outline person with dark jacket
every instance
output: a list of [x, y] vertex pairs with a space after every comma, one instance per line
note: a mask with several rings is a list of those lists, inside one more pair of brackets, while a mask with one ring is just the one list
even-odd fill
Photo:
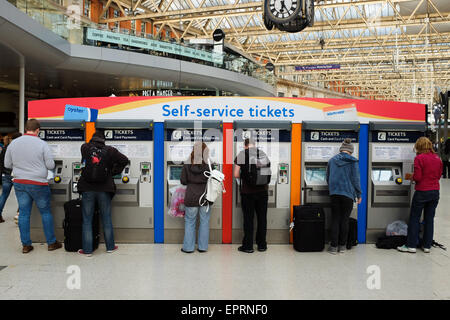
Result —
[[267, 243], [266, 239], [267, 231], [268, 188], [268, 184], [260, 185], [253, 185], [246, 181], [251, 165], [253, 164], [251, 159], [258, 159], [264, 164], [269, 165], [270, 161], [266, 154], [260, 149], [255, 146], [255, 142], [248, 138], [244, 140], [244, 149], [236, 157], [234, 161], [235, 166], [234, 171], [234, 177], [240, 180], [240, 192], [243, 216], [244, 223], [243, 224], [244, 234], [242, 246], [238, 247], [239, 251], [247, 253], [253, 253], [254, 225], [254, 217], [256, 213], [257, 224], [256, 237], [257, 250], [264, 253], [267, 249]]
[[197, 142], [194, 146], [193, 150], [189, 158], [184, 165], [182, 171], [180, 180], [182, 185], [187, 185], [184, 202], [185, 208], [185, 231], [183, 245], [181, 251], [187, 253], [192, 253], [195, 249], [196, 223], [198, 215], [200, 220], [198, 234], [198, 252], [205, 252], [208, 250], [210, 213], [211, 209], [208, 203], [202, 203], [201, 198], [205, 191], [208, 178], [203, 174], [210, 169], [207, 163], [209, 156], [209, 150], [204, 142]]
[[326, 175], [331, 201], [332, 220], [331, 223], [331, 242], [328, 251], [332, 254], [337, 254], [338, 251], [342, 253], [345, 251], [348, 236], [349, 220], [353, 207], [354, 202], [357, 201], [359, 205], [362, 201], [361, 196], [362, 192], [360, 182], [360, 175], [358, 163], [358, 159], [352, 156], [354, 149], [351, 139], [346, 138], [339, 149], [340, 153], [331, 158], [328, 163]]
[[412, 200], [409, 219], [406, 245], [396, 248], [401, 252], [416, 253], [416, 248], [419, 242], [420, 219], [423, 211], [424, 220], [423, 249], [424, 253], [429, 253], [433, 242], [434, 224], [434, 218], [436, 209], [439, 202], [440, 194], [440, 179], [442, 175], [443, 163], [433, 149], [431, 141], [427, 137], [422, 137], [417, 140], [414, 148], [417, 154], [414, 160], [414, 169], [413, 174], [409, 173], [405, 174], [405, 179], [412, 180], [415, 184], [415, 192]]
[[441, 153], [441, 159], [443, 163], [443, 178], [449, 178], [450, 180], [450, 138], [444, 138], [444, 141], [440, 149]]
[[[105, 138], [104, 133], [100, 131], [96, 131], [89, 143], [86, 143], [81, 146], [82, 162], [84, 167], [79, 181], [77, 185], [78, 192], [81, 193], [82, 199], [83, 227], [82, 225], [82, 243], [83, 249], [78, 251], [81, 255], [92, 256], [93, 248], [92, 222], [95, 208], [97, 204], [101, 216], [107, 253], [115, 252], [119, 247], [115, 245], [111, 215], [111, 201], [116, 191], [116, 187], [114, 181], [113, 176], [120, 174], [129, 162], [128, 158], [113, 147], [105, 145]], [[104, 177], [93, 169], [96, 165], [104, 169]], [[97, 172], [97, 174], [92, 173]]]
[[12, 169], [5, 168], [4, 164], [5, 156], [7, 149], [8, 145], [15, 139], [21, 136], [21, 133], [17, 132], [12, 134], [4, 136], [4, 146], [1, 151], [0, 156], [0, 174], [2, 182], [2, 193], [0, 197], [0, 223], [6, 222], [5, 221], [2, 216], [3, 209], [10, 194], [11, 190], [13, 186], [12, 178], [11, 173], [12, 175]]

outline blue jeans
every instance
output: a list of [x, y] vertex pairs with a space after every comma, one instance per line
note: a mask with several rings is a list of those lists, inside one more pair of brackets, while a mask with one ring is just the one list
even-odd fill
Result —
[[14, 183], [14, 187], [19, 207], [19, 217], [18, 222], [21, 240], [23, 246], [28, 246], [32, 244], [30, 237], [30, 219], [33, 201], [34, 201], [41, 215], [44, 232], [47, 242], [47, 244], [52, 244], [56, 242], [56, 238], [54, 232], [54, 225], [50, 202], [51, 198], [51, 193], [49, 185], [42, 186], [40, 185], [33, 185]]
[[191, 252], [195, 250], [196, 225], [197, 218], [198, 213], [200, 217], [199, 231], [198, 234], [198, 250], [208, 251], [209, 233], [209, 226], [211, 206], [208, 211], [206, 206], [201, 207], [185, 207], [185, 232], [183, 246], [183, 250], [186, 251]]
[[82, 242], [83, 250], [87, 255], [93, 252], [93, 230], [92, 226], [95, 209], [97, 203], [100, 212], [103, 228], [106, 247], [107, 250], [113, 250], [115, 246], [113, 229], [111, 215], [111, 197], [110, 193], [104, 192], [82, 192], [82, 211], [83, 215], [82, 236]]
[[0, 197], [0, 218], [2, 217], [2, 213], [6, 202], [10, 194], [11, 190], [13, 186], [12, 179], [13, 178], [9, 175], [4, 174], [1, 178], [2, 180], [2, 193]]
[[423, 210], [424, 214], [424, 224], [423, 247], [428, 249], [432, 246], [434, 227], [434, 219], [435, 213], [439, 200], [439, 190], [433, 190], [431, 191], [415, 191], [412, 202], [409, 222], [408, 227], [407, 246], [411, 248], [416, 248], [419, 241], [420, 224], [420, 220]]

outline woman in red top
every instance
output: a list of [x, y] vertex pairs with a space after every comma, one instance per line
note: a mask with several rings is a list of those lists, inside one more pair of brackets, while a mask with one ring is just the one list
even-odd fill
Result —
[[432, 142], [426, 137], [420, 137], [417, 141], [414, 147], [417, 155], [414, 160], [414, 171], [413, 175], [409, 174], [404, 175], [406, 179], [415, 181], [415, 191], [412, 202], [408, 231], [407, 242], [405, 246], [396, 248], [402, 252], [406, 252], [415, 253], [419, 239], [420, 219], [423, 210], [424, 217], [423, 251], [429, 254], [433, 239], [435, 211], [439, 201], [439, 194], [440, 186], [439, 181], [442, 175], [443, 168], [443, 164], [439, 157], [433, 150]]

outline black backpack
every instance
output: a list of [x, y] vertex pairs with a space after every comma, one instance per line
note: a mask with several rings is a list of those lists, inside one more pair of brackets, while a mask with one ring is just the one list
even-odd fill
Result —
[[245, 150], [245, 163], [241, 170], [241, 177], [247, 185], [252, 186], [259, 186], [266, 185], [270, 183], [271, 177], [270, 161], [267, 156], [263, 151], [256, 148], [250, 148]]
[[407, 236], [396, 235], [394, 236], [383, 236], [377, 239], [376, 246], [379, 249], [395, 249], [402, 246], [406, 244], [407, 238]]
[[84, 167], [82, 171], [82, 176], [87, 182], [94, 183], [98, 183], [105, 182], [109, 175], [109, 171], [108, 150], [104, 145], [103, 147], [91, 146], [88, 152], [87, 156], [84, 160]]

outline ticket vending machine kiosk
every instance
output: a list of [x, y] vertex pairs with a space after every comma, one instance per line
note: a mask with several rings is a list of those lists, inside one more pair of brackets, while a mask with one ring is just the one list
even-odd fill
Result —
[[[64, 217], [64, 210], [63, 206], [65, 202], [79, 197], [77, 192], [76, 185], [81, 173], [81, 146], [85, 141], [85, 123], [81, 121], [46, 121], [42, 120], [39, 134], [39, 138], [47, 142], [54, 158], [56, 168], [48, 173], [49, 185], [51, 192], [51, 210], [54, 218], [55, 234], [57, 239], [62, 241], [64, 239], [62, 225]], [[45, 238], [42, 227], [41, 216], [35, 204], [32, 209], [30, 224], [30, 231], [31, 239], [36, 242], [45, 242]]]
[[96, 124], [96, 129], [100, 129], [104, 131], [106, 145], [114, 147], [129, 158], [129, 163], [120, 174], [114, 177], [114, 181], [116, 185], [116, 193], [112, 201], [112, 221], [114, 228], [114, 233], [116, 242], [141, 243], [154, 243], [154, 211], [153, 188], [153, 157], [154, 153], [153, 134], [153, 121], [113, 120], [99, 120]]
[[415, 143], [419, 137], [423, 136], [426, 128], [425, 123], [374, 122], [369, 123], [369, 162], [368, 167], [369, 173], [368, 194], [369, 198], [368, 205], [367, 230], [366, 236], [368, 242], [375, 242], [380, 235], [385, 234], [387, 225], [398, 220], [402, 220], [407, 223], [409, 222], [410, 205], [414, 191], [411, 182], [405, 179], [405, 173], [413, 173], [415, 153], [413, 148]]
[[[302, 175], [301, 179], [302, 187], [302, 204], [314, 204], [324, 208], [325, 216], [326, 229], [329, 230], [331, 225], [331, 204], [326, 176], [328, 161], [334, 156], [339, 153], [339, 149], [344, 139], [350, 138], [354, 147], [354, 153], [351, 155], [358, 159], [359, 153], [359, 140], [358, 142], [359, 122], [346, 122], [326, 121], [324, 122], [314, 121], [303, 122], [302, 147]], [[355, 207], [352, 212], [351, 216], [357, 218], [357, 210]]]
[[[209, 149], [209, 155], [213, 168], [222, 171], [223, 153], [222, 122], [218, 121], [180, 121], [174, 120], [165, 122], [165, 141], [164, 145], [165, 153], [165, 169], [164, 224], [164, 243], [182, 243], [184, 236], [184, 218], [168, 216], [168, 212], [172, 198], [172, 192], [181, 185], [180, 179], [183, 166], [185, 162], [190, 156], [194, 145], [197, 141], [201, 141], [205, 142]], [[218, 197], [211, 207], [210, 226], [210, 243], [222, 243], [222, 197]]]
[[[238, 121], [234, 123], [234, 155], [233, 160], [244, 148], [244, 143], [245, 139], [250, 138], [255, 142], [257, 148], [259, 148], [267, 154], [271, 163], [271, 180], [268, 186], [267, 236], [266, 237], [267, 243], [278, 244], [285, 243], [289, 243], [290, 203], [290, 188], [291, 178], [290, 174], [291, 158], [291, 123], [280, 121]], [[232, 243], [242, 243], [243, 237], [243, 215], [241, 204], [240, 183], [239, 179], [234, 179], [233, 188], [232, 233]], [[254, 229], [256, 233], [256, 215]]]

